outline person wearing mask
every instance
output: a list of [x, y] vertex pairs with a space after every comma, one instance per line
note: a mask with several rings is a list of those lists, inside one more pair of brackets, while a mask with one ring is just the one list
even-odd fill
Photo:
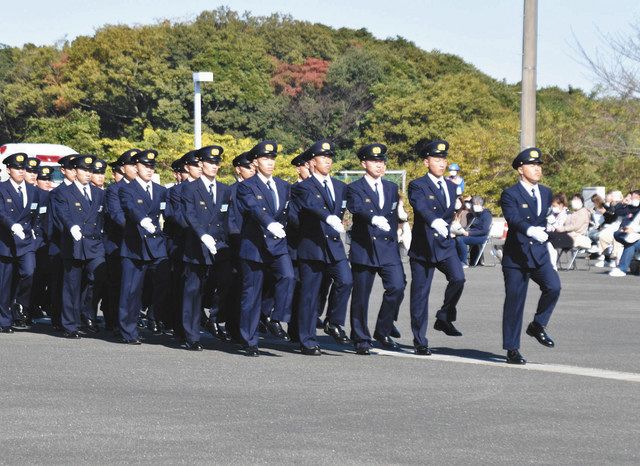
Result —
[[460, 176], [460, 166], [456, 163], [451, 163], [448, 168], [449, 171], [447, 179], [453, 182], [457, 186], [456, 193], [458, 195], [462, 195], [464, 191], [465, 187], [465, 183], [463, 177]]
[[626, 213], [622, 211], [627, 207], [622, 203], [623, 199], [622, 191], [611, 191], [606, 195], [602, 213], [603, 223], [600, 227], [597, 233], [596, 244], [590, 251], [598, 255], [597, 260], [593, 266], [600, 268], [607, 266], [614, 268], [616, 265], [616, 258], [620, 257], [622, 253], [623, 247], [619, 242], [615, 241], [614, 234], [619, 228], [621, 223], [621, 218]]
[[468, 223], [466, 228], [462, 230], [460, 234], [456, 236], [456, 246], [458, 254], [464, 268], [469, 267], [468, 256], [468, 246], [480, 246], [487, 241], [492, 222], [492, 216], [490, 211], [484, 208], [484, 198], [480, 196], [472, 196], [471, 220]]
[[638, 232], [640, 232], [640, 190], [635, 190], [630, 193], [631, 194], [626, 210], [626, 214], [622, 220], [620, 227], [614, 234], [614, 239], [622, 245], [623, 249], [618, 266], [614, 268], [609, 272], [609, 276], [616, 277], [624, 277], [629, 271], [631, 262], [637, 251], [640, 251], [640, 244]]

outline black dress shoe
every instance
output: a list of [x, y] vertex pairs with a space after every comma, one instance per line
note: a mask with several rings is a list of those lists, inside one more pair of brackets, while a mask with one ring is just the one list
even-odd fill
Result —
[[376, 332], [374, 332], [374, 339], [380, 343], [383, 347], [383, 348], [390, 349], [396, 349], [398, 348], [398, 344], [389, 336], [384, 337], [380, 334]]
[[308, 347], [301, 345], [300, 349], [302, 354], [304, 355], [311, 356], [319, 356], [322, 354], [320, 349], [319, 346], [309, 347]]
[[81, 336], [78, 331], [71, 331], [73, 332], [64, 331], [63, 333], [63, 337], [69, 339], [80, 339], [81, 337]]
[[535, 322], [531, 322], [526, 330], [527, 335], [534, 337], [538, 342], [544, 346], [551, 348], [555, 346], [554, 342], [541, 325]]
[[122, 339], [121, 342], [128, 345], [140, 345], [142, 344], [140, 339], [137, 338], [132, 340]]
[[200, 342], [186, 342], [181, 346], [190, 351], [203, 351], [203, 348]]
[[332, 324], [328, 321], [324, 326], [324, 333], [332, 337], [337, 343], [342, 345], [350, 343], [350, 340], [340, 325]]
[[367, 347], [359, 347], [357, 348], [356, 349], [356, 354], [361, 355], [367, 355], [367, 356], [371, 354], [370, 349]]
[[158, 328], [157, 322], [152, 320], [148, 320], [147, 323], [147, 328], [150, 332], [154, 334], [158, 334], [159, 329]]
[[12, 326], [14, 329], [23, 330], [27, 330], [31, 328], [31, 326], [27, 323], [26, 319], [24, 320], [16, 320], [14, 321]]
[[246, 346], [245, 345], [244, 350], [247, 356], [252, 357], [258, 357], [259, 355], [259, 351], [258, 346]]
[[401, 338], [401, 336], [400, 332], [394, 324], [392, 327], [392, 329], [389, 335], [390, 336], [394, 338]]
[[453, 323], [437, 319], [435, 323], [433, 328], [440, 331], [444, 332], [447, 336], [462, 336], [461, 332], [457, 330]]
[[0, 329], [0, 333], [6, 333], [11, 334], [9, 333], [14, 333], [14, 331], [12, 327], [3, 327], [1, 328]]
[[232, 341], [231, 335], [229, 333], [224, 325], [216, 322], [217, 323], [213, 323], [215, 334], [214, 332], [214, 336], [218, 338], [221, 341], [228, 342]]
[[99, 328], [97, 324], [91, 319], [85, 319], [84, 322], [83, 329], [94, 334], [99, 332]]
[[432, 354], [428, 346], [424, 345], [420, 345], [415, 347], [415, 353], [416, 355], [429, 356]]
[[258, 332], [262, 334], [270, 333], [269, 332], [266, 322], [266, 319], [263, 319], [261, 316], [261, 318], [258, 325]]
[[272, 335], [278, 338], [282, 339], [286, 341], [290, 341], [290, 338], [286, 331], [284, 330], [279, 321], [276, 321], [269, 319], [266, 324], [269, 331]]
[[523, 365], [526, 364], [526, 361], [519, 352], [518, 350], [509, 350], [508, 349], [507, 354], [506, 362], [509, 364]]
[[324, 328], [324, 324], [322, 320], [318, 317], [316, 320], [316, 329], [322, 329]]

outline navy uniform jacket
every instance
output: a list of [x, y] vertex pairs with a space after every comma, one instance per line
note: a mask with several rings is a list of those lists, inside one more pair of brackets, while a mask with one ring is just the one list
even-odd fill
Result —
[[[40, 201], [38, 188], [26, 183], [26, 194], [27, 200], [26, 207], [23, 207], [23, 202], [19, 197], [10, 180], [7, 181], [0, 183], [0, 256], [9, 257], [18, 257], [36, 250], [37, 242], [32, 235], [32, 230], [38, 229], [37, 219], [38, 209]], [[21, 224], [25, 235], [25, 239], [21, 240], [11, 232], [11, 227], [15, 224]], [[8, 290], [4, 290], [1, 292], [8, 292]]]
[[48, 210], [49, 202], [50, 192], [38, 188], [39, 203], [36, 222], [37, 226], [34, 230], [36, 235], [36, 250], [49, 245], [48, 244], [47, 223], [49, 214]]
[[313, 175], [299, 184], [300, 195], [297, 199], [299, 203], [299, 228], [300, 240], [298, 246], [298, 259], [321, 261], [327, 263], [334, 262], [346, 259], [345, 249], [339, 233], [326, 223], [326, 218], [331, 215], [335, 215], [342, 220], [347, 206], [346, 194], [347, 188], [346, 184], [336, 179], [331, 178], [335, 194], [335, 201], [332, 209], [328, 195], [324, 187]]
[[506, 189], [502, 193], [500, 202], [504, 216], [508, 224], [508, 231], [503, 250], [502, 266], [514, 268], [535, 268], [550, 260], [546, 243], [541, 243], [527, 236], [526, 232], [529, 227], [535, 226], [545, 228], [552, 199], [552, 193], [550, 189], [538, 184], [542, 202], [540, 215], [537, 214], [537, 209], [532, 202], [532, 197], [519, 182]]
[[[215, 239], [217, 252], [215, 260], [219, 260], [227, 255], [228, 249], [228, 219], [230, 195], [231, 191], [230, 187], [216, 180], [216, 204], [214, 205], [210, 193], [202, 180], [196, 180], [187, 184], [182, 191], [182, 202], [184, 214], [188, 227], [185, 231], [184, 250], [183, 261], [189, 263], [205, 265], [210, 265], [214, 263], [214, 259], [200, 238], [205, 234], [211, 235]], [[228, 270], [222, 273], [230, 273]]]
[[120, 203], [119, 192], [122, 187], [128, 184], [123, 178], [119, 182], [110, 184], [105, 191], [106, 203], [106, 214], [104, 228], [104, 235], [105, 253], [110, 254], [118, 250], [121, 246], [125, 224], [125, 216]]
[[[105, 204], [105, 192], [90, 184], [90, 190], [92, 202], [88, 202], [78, 188], [73, 184], [61, 188], [53, 200], [52, 208], [56, 217], [60, 222], [62, 226], [60, 247], [62, 259], [70, 259], [85, 260], [104, 257], [105, 251], [102, 232], [104, 224]], [[70, 228], [75, 225], [79, 225], [83, 236], [79, 241], [75, 241], [70, 232]]]
[[[397, 239], [398, 219], [398, 205], [399, 199], [398, 188], [395, 183], [382, 179], [382, 187], [384, 195], [384, 204], [382, 210], [379, 206], [377, 195], [363, 177], [349, 184], [347, 188], [347, 207], [353, 215], [353, 225], [351, 231], [351, 245], [349, 257], [352, 263], [375, 267], [401, 263]], [[386, 218], [391, 228], [388, 233], [371, 224], [372, 216], [381, 216]]]
[[[136, 179], [119, 189], [119, 194], [121, 205], [126, 217], [126, 221], [120, 255], [132, 259], [150, 261], [155, 259], [167, 257], [166, 241], [159, 223], [161, 213], [167, 208], [167, 189], [154, 182], [152, 189], [152, 201]], [[157, 230], [153, 233], [150, 233], [140, 225], [140, 221], [148, 216]]]
[[296, 182], [291, 185], [291, 199], [289, 207], [289, 211], [287, 229], [287, 240], [289, 253], [292, 260], [297, 260], [297, 251], [300, 240], [300, 198], [302, 191], [300, 187], [300, 182]]
[[241, 231], [242, 227], [242, 217], [237, 200], [237, 187], [242, 183], [237, 181], [230, 186], [230, 201], [228, 219], [228, 231], [230, 235], [239, 235]]
[[167, 192], [167, 203], [170, 207], [165, 214], [164, 232], [167, 234], [167, 248], [170, 258], [177, 260], [182, 260], [183, 258], [185, 243], [185, 230], [188, 226], [186, 219], [183, 203], [183, 194], [187, 186], [197, 181], [184, 181], [169, 188]]
[[472, 215], [471, 223], [467, 225], [467, 229], [466, 229], [470, 236], [474, 236], [479, 237], [488, 236], [491, 228], [492, 220], [492, 215], [490, 211], [486, 209], [483, 209], [479, 216], [475, 211]]
[[271, 222], [278, 222], [286, 228], [288, 217], [288, 212], [290, 196], [290, 184], [276, 176], [272, 178], [275, 182], [279, 200], [278, 211], [274, 207], [272, 193], [257, 174], [238, 184], [236, 197], [239, 210], [242, 216], [242, 223], [240, 237], [240, 249], [239, 256], [244, 259], [256, 262], [265, 262], [270, 261], [274, 258], [288, 253], [286, 238], [279, 239], [266, 229]]
[[446, 200], [440, 198], [438, 186], [426, 175], [410, 182], [408, 190], [409, 201], [414, 211], [414, 221], [411, 245], [409, 252], [409, 257], [423, 261], [434, 263], [440, 262], [452, 256], [457, 256], [455, 241], [448, 236], [444, 238], [434, 229], [430, 226], [435, 219], [441, 218], [450, 226], [455, 213], [455, 204], [457, 185], [449, 180], [444, 180], [448, 191], [450, 202], [449, 208], [446, 204]]

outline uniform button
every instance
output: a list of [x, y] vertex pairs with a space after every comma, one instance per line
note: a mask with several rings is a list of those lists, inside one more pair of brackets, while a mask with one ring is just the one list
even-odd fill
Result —
[[263, 235], [264, 238], [266, 238], [266, 235]]
[[220, 224], [216, 224], [217, 227], [220, 227]]
[[325, 235], [325, 238], [328, 238], [328, 235]]
[[529, 244], [532, 244], [532, 241], [529, 241]]
[[370, 212], [373, 212], [373, 210], [370, 210]]
[[374, 235], [373, 239], [376, 240], [377, 239]]
[[323, 206], [323, 209], [325, 210], [328, 208], [325, 206]]
[[263, 211], [267, 209], [265, 208], [264, 206], [262, 209]]
[[434, 237], [438, 237], [439, 235], [436, 233], [434, 233]]

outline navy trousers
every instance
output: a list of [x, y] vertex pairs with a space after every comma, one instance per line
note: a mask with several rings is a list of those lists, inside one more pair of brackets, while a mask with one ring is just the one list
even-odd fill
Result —
[[31, 289], [35, 267], [35, 253], [31, 252], [18, 257], [14, 257], [0, 256], [0, 327], [4, 328], [9, 327], [13, 324], [13, 318], [11, 306], [13, 300], [11, 296], [15, 297], [15, 302], [22, 305], [25, 311], [29, 310]]
[[444, 273], [448, 282], [445, 292], [443, 304], [436, 314], [437, 319], [450, 322], [456, 321], [457, 315], [457, 304], [462, 294], [465, 278], [461, 263], [457, 255], [434, 264], [414, 259], [410, 260], [411, 273], [412, 279], [410, 290], [410, 307], [411, 323], [414, 345], [419, 346], [428, 345], [426, 334], [428, 323], [428, 303], [431, 285], [435, 268]]
[[166, 310], [168, 306], [169, 262], [167, 258], [161, 258], [150, 261], [145, 261], [122, 257], [122, 269], [121, 290], [118, 315], [120, 328], [123, 339], [130, 341], [138, 338], [137, 324], [142, 304], [143, 283], [147, 274], [151, 274], [152, 292], [152, 303], [154, 319], [159, 320], [166, 318]]
[[350, 310], [351, 332], [351, 337], [357, 348], [370, 348], [372, 344], [372, 338], [368, 328], [368, 312], [370, 296], [376, 273], [381, 276], [384, 292], [376, 323], [375, 332], [384, 337], [388, 337], [392, 330], [394, 321], [397, 315], [404, 296], [406, 281], [402, 264], [389, 265], [382, 267], [373, 267], [352, 263], [353, 287]]
[[103, 284], [106, 274], [106, 268], [104, 256], [88, 260], [63, 259], [62, 305], [61, 322], [64, 329], [69, 332], [77, 331], [81, 323], [81, 317], [94, 319], [94, 291]]
[[531, 269], [509, 268], [503, 266], [503, 273], [505, 285], [505, 296], [502, 327], [503, 333], [503, 350], [514, 350], [519, 349], [524, 309], [529, 279], [533, 280], [540, 288], [542, 293], [538, 302], [536, 313], [533, 320], [544, 327], [548, 324], [560, 294], [561, 286], [558, 274], [553, 268], [550, 262], [540, 267]]
[[321, 287], [324, 276], [328, 276], [333, 280], [332, 291], [329, 296], [326, 320], [332, 324], [343, 326], [346, 319], [347, 305], [353, 284], [352, 276], [348, 261], [345, 259], [340, 261], [329, 263], [318, 261], [299, 260], [299, 269], [301, 285], [299, 301], [297, 306], [298, 314], [298, 332], [301, 345], [308, 347], [317, 346], [316, 335], [316, 322], [318, 314]]
[[262, 296], [265, 274], [271, 273], [275, 280], [274, 289], [274, 309], [271, 317], [282, 322], [289, 322], [291, 315], [291, 305], [295, 281], [295, 276], [290, 256], [286, 254], [274, 258], [272, 262], [264, 263], [241, 259], [242, 277], [242, 288], [240, 304], [239, 332], [242, 340], [247, 346], [257, 346], [259, 337], [257, 332], [261, 312]]

